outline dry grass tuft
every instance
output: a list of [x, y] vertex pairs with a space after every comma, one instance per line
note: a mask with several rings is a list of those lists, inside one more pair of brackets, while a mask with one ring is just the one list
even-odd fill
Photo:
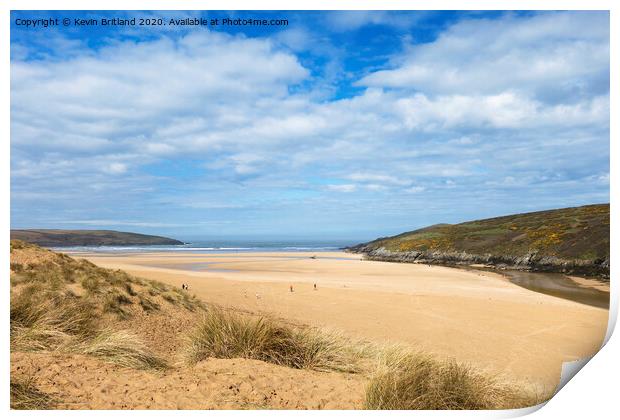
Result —
[[440, 360], [421, 353], [416, 353], [403, 348], [394, 347], [385, 351], [380, 357], [379, 364], [366, 389], [365, 409], [400, 410], [467, 410], [520, 408], [538, 404], [546, 400], [536, 393], [513, 384], [504, 383], [495, 377], [478, 372], [472, 367], [449, 360]]
[[10, 305], [11, 351], [45, 351], [74, 353], [90, 355], [123, 366], [141, 369], [163, 369], [168, 366], [164, 360], [156, 356], [134, 335], [125, 330], [109, 329], [115, 325], [109, 315], [124, 319], [132, 317], [136, 310], [160, 311], [165, 301], [192, 311], [205, 306], [200, 301], [177, 288], [154, 281], [136, 278], [122, 271], [103, 269], [85, 260], [76, 260], [60, 253], [55, 253], [37, 246], [18, 241], [11, 241], [11, 300]]
[[20, 293], [11, 295], [10, 312], [11, 350], [30, 351], [59, 350], [73, 340], [84, 340], [92, 336], [96, 328], [94, 308], [86, 302], [69, 294], [49, 293], [36, 284], [25, 288]]
[[107, 313], [112, 313], [117, 315], [121, 319], [126, 319], [130, 316], [128, 312], [123, 306], [133, 304], [132, 300], [126, 295], [124, 293], [117, 290], [114, 290], [106, 295], [103, 307], [103, 311]]
[[139, 369], [162, 369], [168, 366], [165, 361], [157, 357], [134, 335], [126, 331], [114, 331], [100, 328], [96, 323], [97, 315], [96, 309], [80, 298], [69, 295], [52, 295], [42, 292], [40, 286], [30, 286], [11, 298], [11, 351], [55, 351], [90, 355], [119, 365]]
[[169, 367], [165, 360], [156, 356], [133, 334], [127, 331], [122, 330], [116, 331], [106, 329], [100, 332], [91, 340], [80, 343], [74, 347], [72, 352], [93, 356], [117, 365], [137, 369], [143, 369], [162, 370]]
[[[119, 289], [109, 288], [100, 293], [89, 293], [84, 297], [76, 295], [70, 288], [51, 287], [56, 283], [46, 279], [46, 271], [36, 271], [18, 288], [12, 288], [10, 306], [10, 342], [12, 351], [44, 351], [74, 353], [90, 355], [123, 366], [141, 369], [164, 369], [167, 365], [165, 361], [155, 356], [137, 337], [126, 331], [113, 331], [105, 328], [101, 317], [107, 312], [113, 312], [122, 315], [126, 314], [124, 307], [134, 303], [126, 293], [128, 288]], [[154, 310], [159, 306], [151, 301], [150, 307]], [[22, 389], [15, 385], [16, 392]], [[57, 276], [51, 276], [52, 281]]]
[[310, 369], [322, 371], [331, 370], [353, 372], [357, 370], [356, 361], [350, 343], [341, 336], [334, 333], [330, 334], [308, 329], [298, 329], [285, 325], [267, 317], [253, 317], [213, 308], [208, 311], [200, 324], [189, 336], [184, 359], [192, 364], [210, 357], [221, 358], [249, 358], [300, 369]]
[[10, 408], [16, 410], [40, 410], [52, 408], [53, 400], [49, 395], [42, 392], [34, 385], [34, 378], [30, 378], [22, 379], [11, 378], [10, 383]]
[[145, 296], [139, 296], [139, 303], [143, 310], [147, 312], [155, 311], [160, 309], [161, 305], [158, 304], [147, 297]]

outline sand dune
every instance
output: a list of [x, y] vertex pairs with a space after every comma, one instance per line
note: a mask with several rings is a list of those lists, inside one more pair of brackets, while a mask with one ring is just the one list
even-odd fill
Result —
[[[352, 336], [370, 340], [404, 342], [441, 356], [448, 356], [509, 377], [552, 388], [558, 383], [562, 363], [591, 355], [599, 349], [607, 327], [608, 311], [574, 302], [530, 291], [512, 284], [497, 274], [434, 266], [363, 261], [357, 255], [335, 252], [319, 253], [259, 253], [203, 254], [155, 253], [126, 255], [98, 254], [76, 254], [104, 267], [123, 269], [135, 275], [162, 281], [178, 286], [188, 282], [192, 292], [205, 301], [252, 311], [267, 312], [302, 324], [339, 329]], [[315, 283], [319, 290], [312, 290]]]
[[301, 409], [361, 409], [364, 395], [364, 381], [360, 376], [335, 373], [322, 373], [279, 366], [255, 360], [241, 359], [212, 359], [201, 362], [194, 366], [175, 369], [166, 373], [156, 373], [119, 367], [88, 357], [76, 355], [67, 355], [61, 358], [53, 354], [16, 352], [11, 354], [11, 376], [18, 378], [36, 375], [38, 388], [59, 402], [55, 408], [60, 409], [252, 409], [268, 408]]

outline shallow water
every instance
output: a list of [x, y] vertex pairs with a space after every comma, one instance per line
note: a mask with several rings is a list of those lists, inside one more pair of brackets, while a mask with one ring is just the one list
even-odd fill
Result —
[[190, 262], [192, 263], [170, 264], [147, 264], [152, 267], [171, 269], [175, 269], [189, 271], [198, 271], [221, 272], [235, 272], [239, 270], [213, 267], [213, 266], [219, 264], [216, 262]]
[[[193, 262], [169, 264], [149, 264], [149, 266], [161, 268], [185, 270], [190, 271], [226, 272], [237, 272], [241, 270], [235, 269], [219, 268], [217, 265], [230, 263], [232, 261], [220, 261], [216, 262]], [[328, 256], [321, 256], [309, 257], [305, 256], [301, 257], [293, 256], [286, 256], [278, 255], [276, 256], [261, 256], [259, 262], [269, 258], [280, 260], [309, 260], [313, 259], [320, 260], [350, 260], [352, 258]], [[244, 256], [229, 256], [226, 258], [248, 258]]]
[[557, 273], [546, 273], [528, 272], [513, 270], [500, 271], [499, 273], [506, 276], [510, 282], [530, 290], [597, 307], [607, 309], [609, 308], [610, 296], [609, 292], [599, 290], [595, 288], [582, 285], [576, 282], [566, 275]]

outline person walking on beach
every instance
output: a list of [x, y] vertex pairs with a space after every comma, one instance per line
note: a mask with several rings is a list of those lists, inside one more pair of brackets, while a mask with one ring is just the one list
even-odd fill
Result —
[[290, 285], [290, 291], [292, 294], [293, 290], [294, 292], [293, 285]]
[[314, 291], [317, 291], [317, 285], [318, 284], [314, 283]]

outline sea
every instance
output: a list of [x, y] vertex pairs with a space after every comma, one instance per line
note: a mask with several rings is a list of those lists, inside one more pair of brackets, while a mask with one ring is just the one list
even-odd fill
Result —
[[55, 247], [51, 249], [61, 252], [115, 253], [173, 252], [218, 253], [263, 252], [315, 252], [336, 251], [363, 242], [363, 240], [281, 240], [269, 241], [247, 240], [197, 240], [193, 241], [184, 241], [184, 245], [149, 245], [127, 246], [85, 246]]

